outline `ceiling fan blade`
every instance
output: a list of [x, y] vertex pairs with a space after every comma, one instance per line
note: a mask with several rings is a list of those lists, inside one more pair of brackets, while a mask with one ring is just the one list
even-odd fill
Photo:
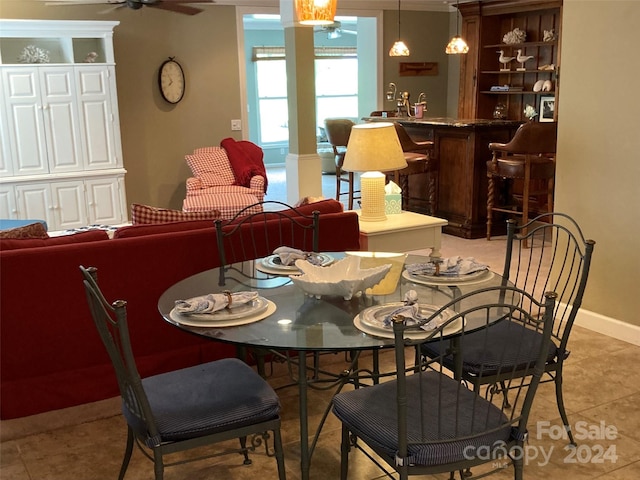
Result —
[[103, 4], [124, 5], [126, 2], [126, 0], [54, 0], [45, 2], [45, 5], [84, 5], [99, 4]]
[[170, 3], [177, 4], [175, 3], [182, 4], [203, 3], [209, 3], [213, 4], [216, 3], [215, 0], [158, 0], [158, 3]]
[[199, 8], [193, 7], [179, 3], [178, 3], [165, 0], [158, 3], [152, 4], [147, 4], [146, 6], [163, 10], [190, 15], [195, 15], [202, 12], [203, 10]]

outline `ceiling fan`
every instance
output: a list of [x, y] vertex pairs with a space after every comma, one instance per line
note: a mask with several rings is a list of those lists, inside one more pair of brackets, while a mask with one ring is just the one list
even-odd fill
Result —
[[194, 15], [203, 11], [202, 9], [187, 5], [185, 4], [206, 3], [215, 3], [215, 0], [55, 0], [53, 1], [47, 1], [46, 5], [76, 5], [99, 4], [104, 4], [113, 5], [113, 8], [100, 13], [105, 13], [115, 8], [127, 7], [136, 10], [146, 6], [183, 14]]
[[342, 28], [341, 22], [336, 20], [331, 24], [322, 26], [317, 29], [315, 33], [322, 33], [327, 32], [327, 39], [332, 39], [341, 38], [342, 34], [346, 34], [357, 35], [357, 31], [353, 30], [347, 30]]

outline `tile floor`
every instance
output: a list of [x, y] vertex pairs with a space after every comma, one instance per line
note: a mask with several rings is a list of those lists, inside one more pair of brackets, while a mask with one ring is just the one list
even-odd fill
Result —
[[[541, 384], [532, 410], [525, 474], [526, 479], [572, 479], [635, 480], [640, 477], [640, 415], [636, 412], [640, 401], [640, 377], [629, 374], [629, 369], [619, 367], [635, 365], [640, 357], [640, 348], [575, 326], [569, 346], [572, 353], [565, 366], [565, 400], [573, 430], [579, 437], [577, 450], [567, 449], [565, 440], [553, 438], [561, 424], [557, 411], [553, 384]], [[14, 420], [0, 421], [0, 480], [102, 480], [117, 478], [126, 438], [126, 425], [119, 411], [119, 398], [99, 402]], [[225, 456], [165, 469], [166, 480], [215, 478], [220, 480], [277, 479], [275, 461], [259, 451], [252, 455], [253, 464], [245, 467], [238, 455]], [[331, 480], [339, 478], [340, 425], [330, 414], [314, 453], [311, 466], [311, 480]], [[299, 479], [299, 443], [297, 390], [293, 388], [277, 389], [282, 403], [282, 426], [288, 480]], [[505, 239], [483, 240], [466, 240], [443, 235], [442, 254], [447, 257], [462, 252], [492, 266], [501, 265]], [[350, 478], [361, 480], [387, 478], [358, 451], [351, 454]], [[136, 449], [125, 479], [130, 480], [153, 479], [152, 464]], [[316, 426], [331, 396], [329, 391], [310, 391], [310, 427]], [[342, 355], [327, 355], [322, 358], [323, 365], [340, 371], [345, 366]], [[278, 364], [269, 380], [276, 387], [287, 383], [284, 366]], [[514, 478], [509, 467], [490, 478]], [[327, 176], [327, 196], [333, 195], [334, 177]], [[392, 364], [391, 352], [382, 354], [382, 367]], [[448, 475], [416, 477], [415, 478], [447, 479]]]

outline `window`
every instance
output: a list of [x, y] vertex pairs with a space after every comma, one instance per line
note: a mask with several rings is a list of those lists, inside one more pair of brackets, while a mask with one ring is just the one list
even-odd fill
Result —
[[[358, 67], [355, 47], [316, 47], [315, 76], [317, 126], [323, 126], [325, 117], [357, 117], [358, 107]], [[259, 128], [261, 145], [272, 143], [288, 143], [288, 109], [287, 102], [285, 52], [284, 47], [254, 47], [253, 58], [256, 65]]]

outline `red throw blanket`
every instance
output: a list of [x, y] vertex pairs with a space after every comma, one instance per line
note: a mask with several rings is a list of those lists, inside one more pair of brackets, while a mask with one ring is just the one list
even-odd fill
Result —
[[227, 138], [221, 141], [220, 146], [226, 150], [236, 180], [235, 185], [250, 187], [251, 178], [256, 175], [261, 175], [265, 178], [264, 187], [265, 194], [267, 190], [267, 178], [266, 171], [263, 160], [263, 150], [257, 145], [248, 141], [237, 141], [232, 138]]

